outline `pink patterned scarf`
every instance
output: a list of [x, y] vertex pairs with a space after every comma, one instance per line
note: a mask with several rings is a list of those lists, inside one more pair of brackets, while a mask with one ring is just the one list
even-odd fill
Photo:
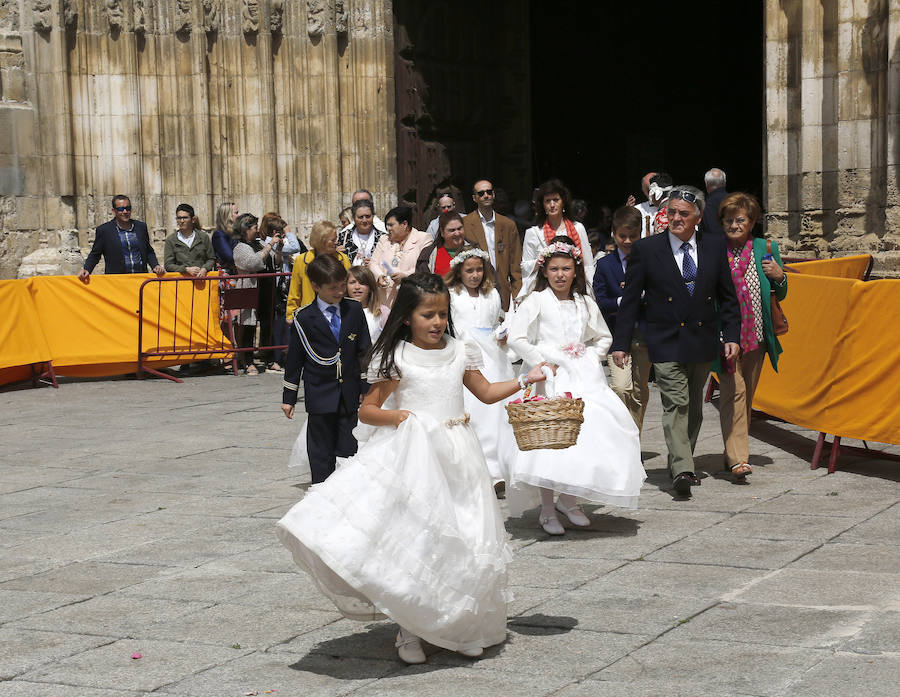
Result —
[[[728, 253], [728, 259], [733, 281], [740, 306], [741, 316], [740, 347], [744, 353], [757, 349], [759, 345], [756, 334], [752, 300], [745, 276], [749, 264], [753, 263], [753, 246], [752, 239], [748, 239], [746, 243], [737, 251], [729, 246]], [[731, 366], [729, 372], [734, 371]]]

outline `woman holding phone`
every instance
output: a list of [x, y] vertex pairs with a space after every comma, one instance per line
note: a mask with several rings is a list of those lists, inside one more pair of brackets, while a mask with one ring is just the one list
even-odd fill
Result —
[[771, 310], [771, 294], [781, 301], [787, 295], [787, 277], [783, 269], [777, 243], [751, 235], [761, 212], [760, 204], [754, 196], [736, 191], [725, 198], [719, 208], [718, 217], [725, 233], [729, 265], [741, 311], [740, 353], [733, 361], [718, 361], [714, 366], [720, 381], [720, 418], [725, 450], [725, 465], [740, 483], [753, 471], [749, 464], [749, 428], [753, 397], [766, 355], [775, 371], [782, 348], [774, 332]]

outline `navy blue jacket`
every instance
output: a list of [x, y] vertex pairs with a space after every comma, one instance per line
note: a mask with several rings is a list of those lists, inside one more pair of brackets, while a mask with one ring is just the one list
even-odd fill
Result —
[[595, 299], [611, 333], [614, 333], [619, 306], [617, 299], [623, 295], [625, 276], [619, 256], [618, 250], [599, 259], [595, 266], [593, 281], [593, 290]]
[[718, 219], [718, 211], [722, 202], [728, 193], [723, 185], [709, 193], [706, 199], [706, 203], [699, 229], [700, 233], [713, 234], [724, 237], [724, 230]]
[[[305, 407], [307, 413], [321, 414], [330, 413], [354, 413], [358, 411], [360, 396], [368, 391], [368, 384], [362, 378], [361, 360], [369, 350], [371, 343], [368, 327], [362, 306], [358, 301], [345, 298], [340, 302], [341, 326], [339, 343], [334, 337], [329, 325], [315, 301], [297, 310], [294, 315], [295, 324], [291, 326], [287, 361], [285, 367], [282, 404], [296, 404], [299, 381], [303, 378]], [[337, 366], [323, 366], [311, 359], [302, 345], [296, 323], [300, 324], [313, 350], [323, 358], [331, 358], [341, 348], [341, 378], [337, 377]]]
[[738, 343], [740, 331], [740, 310], [728, 265], [724, 238], [713, 235], [697, 236], [698, 269], [694, 294], [689, 294], [673, 254], [667, 230], [662, 233], [636, 241], [630, 254], [623, 298], [619, 307], [616, 330], [610, 351], [629, 351], [634, 324], [643, 310], [642, 332], [647, 343], [651, 362], [703, 363], [715, 360], [720, 354], [718, 323], [720, 319], [724, 341]]
[[[105, 262], [105, 274], [119, 274], [126, 273], [125, 260], [119, 235], [116, 220], [113, 219], [97, 227], [94, 241], [90, 252], [85, 260], [84, 267], [88, 272], [92, 272], [102, 256]], [[132, 219], [134, 230], [137, 235], [141, 257], [143, 264], [139, 272], [146, 272], [160, 264], [150, 243], [147, 226], [144, 222]]]

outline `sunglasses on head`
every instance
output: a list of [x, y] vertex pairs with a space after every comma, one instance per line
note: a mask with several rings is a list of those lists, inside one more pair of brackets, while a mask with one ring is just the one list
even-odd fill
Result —
[[679, 199], [689, 203], [694, 204], [699, 206], [699, 200], [697, 196], [690, 192], [681, 190], [674, 190], [669, 193], [669, 198]]
[[118, 212], [131, 211], [133, 206], [129, 205], [127, 206], [120, 206], [114, 207], [114, 210]]
[[494, 190], [491, 188], [480, 190], [481, 191], [475, 191], [475, 195], [480, 198], [486, 196], [490, 196], [494, 195]]

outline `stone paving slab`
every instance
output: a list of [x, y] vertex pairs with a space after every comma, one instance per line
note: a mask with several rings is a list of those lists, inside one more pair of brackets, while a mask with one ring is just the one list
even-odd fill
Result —
[[587, 506], [593, 525], [552, 539], [538, 528], [535, 511], [507, 522], [516, 558], [510, 570], [509, 640], [474, 660], [430, 646], [426, 666], [404, 666], [392, 646], [397, 626], [390, 622], [358, 623], [343, 619], [277, 541], [273, 524], [299, 497], [309, 482], [285, 467], [303, 417], [290, 422], [279, 414], [280, 375], [189, 377], [183, 386], [160, 380], [63, 380], [62, 388], [6, 391], [0, 412], [0, 449], [6, 460], [0, 471], [0, 697], [125, 697], [147, 695], [230, 697], [269, 690], [272, 697], [338, 695], [637, 697], [893, 696], [900, 681], [900, 537], [900, 467], [868, 457], [842, 457], [837, 474], [808, 470], [815, 434], [790, 424], [756, 419], [751, 434], [753, 474], [746, 485], [735, 484], [721, 467], [722, 444], [715, 405], [706, 405], [696, 458], [703, 484], [689, 501], [673, 496], [667, 475], [658, 397], [654, 390], [642, 443], [648, 477], [637, 511]]

